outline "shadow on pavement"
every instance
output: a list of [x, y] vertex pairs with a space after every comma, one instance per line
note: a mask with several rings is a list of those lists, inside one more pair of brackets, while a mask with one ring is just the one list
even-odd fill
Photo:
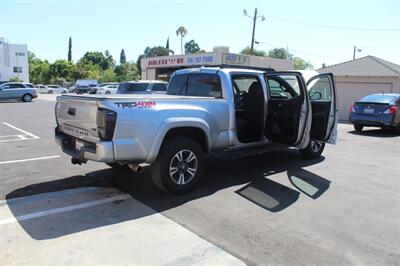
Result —
[[[130, 201], [114, 202], [75, 211], [66, 212], [54, 215], [50, 215], [19, 222], [26, 232], [34, 239], [48, 239], [122, 222], [140, 218], [155, 213], [152, 211], [161, 212], [177, 207], [190, 201], [209, 196], [223, 189], [240, 185], [244, 186], [234, 192], [271, 212], [278, 212], [293, 204], [299, 197], [299, 192], [272, 180], [275, 173], [288, 172], [289, 179], [295, 187], [307, 195], [315, 199], [324, 193], [329, 187], [329, 181], [319, 176], [302, 169], [307, 166], [319, 163], [324, 160], [324, 156], [314, 160], [303, 160], [297, 150], [285, 150], [256, 155], [248, 157], [233, 159], [221, 156], [209, 156], [205, 173], [194, 191], [183, 195], [172, 195], [158, 190], [153, 184], [147, 169], [138, 175], [126, 170], [119, 171], [109, 168], [89, 173], [83, 176], [74, 176], [63, 179], [32, 185], [13, 191], [6, 196], [7, 201], [12, 198], [87, 186], [108, 187], [113, 187], [130, 195], [138, 201], [136, 205]], [[9, 207], [15, 217], [27, 214], [25, 210], [15, 207], [11, 203]], [[140, 211], [134, 210], [142, 203], [154, 210], [149, 211]]]
[[306, 195], [314, 199], [316, 199], [322, 195], [326, 190], [328, 190], [331, 182], [328, 180], [320, 176], [310, 172], [304, 169], [300, 169], [296, 170], [289, 170], [287, 173], [289, 180], [293, 186]]
[[400, 137], [400, 129], [392, 129], [388, 130], [384, 129], [364, 129], [364, 130], [360, 132], [354, 131], [356, 130], [350, 131], [349, 132], [350, 134], [362, 136], [373, 137], [389, 138], [392, 137]]

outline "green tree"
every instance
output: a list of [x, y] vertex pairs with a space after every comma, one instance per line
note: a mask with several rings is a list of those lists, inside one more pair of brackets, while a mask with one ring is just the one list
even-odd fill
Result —
[[179, 36], [180, 34], [181, 38], [181, 54], [183, 54], [183, 39], [188, 33], [187, 29], [185, 27], [181, 26], [176, 30], [176, 35]]
[[100, 52], [86, 52], [79, 62], [85, 64], [89, 64], [98, 65], [102, 71], [112, 67], [113, 66], [112, 57], [111, 55], [106, 56], [102, 53]]
[[72, 80], [72, 72], [74, 67], [72, 62], [65, 60], [57, 60], [52, 64], [50, 66], [50, 73], [51, 77], [55, 80], [57, 80], [61, 78], [65, 80], [70, 81]]
[[293, 59], [294, 69], [297, 70], [313, 69], [313, 66], [310, 61], [307, 61], [299, 57], [294, 57]]
[[253, 49], [252, 53], [250, 47], [247, 47], [245, 48], [241, 51], [240, 50], [240, 54], [250, 55], [259, 56], [267, 56], [267, 52], [263, 50]]
[[190, 42], [185, 43], [184, 47], [185, 51], [185, 54], [190, 54], [199, 53], [201, 51], [199, 45], [193, 40], [188, 41]]
[[125, 49], [122, 49], [120, 55], [120, 62], [119, 60], [120, 64], [122, 64], [126, 63], [126, 56], [124, 50]]
[[116, 82], [117, 80], [117, 76], [113, 69], [108, 69], [106, 70], [101, 73], [100, 81], [103, 82]]
[[85, 64], [78, 62], [79, 63], [75, 64], [72, 70], [71, 75], [72, 80], [75, 80], [82, 79], [86, 78], [87, 74], [87, 69], [85, 68]]
[[67, 59], [70, 63], [72, 60], [72, 40], [70, 36], [69, 38], [68, 53], [68, 57]]
[[141, 59], [149, 57], [164, 56], [168, 56], [170, 51], [170, 50], [162, 46], [157, 46], [150, 48], [151, 47], [146, 47], [143, 54], [139, 55], [139, 56], [136, 62], [136, 66], [139, 73], [141, 73]]
[[114, 73], [115, 71], [117, 81], [122, 82], [120, 81], [134, 80], [138, 80], [140, 77], [139, 72], [135, 64], [132, 64], [127, 62], [124, 64], [119, 65], [114, 68]]
[[104, 54], [106, 58], [106, 59], [109, 63], [110, 68], [114, 68], [115, 64], [115, 61], [112, 56], [108, 50], [105, 50]]
[[288, 51], [284, 48], [275, 48], [269, 51], [269, 56], [273, 58], [282, 59], [291, 59], [292, 57], [292, 55], [288, 53]]

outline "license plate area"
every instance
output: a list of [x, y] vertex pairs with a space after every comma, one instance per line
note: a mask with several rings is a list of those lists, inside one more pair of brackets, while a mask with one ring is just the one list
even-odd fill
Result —
[[374, 113], [374, 109], [370, 108], [365, 108], [364, 111], [365, 114], [373, 114]]

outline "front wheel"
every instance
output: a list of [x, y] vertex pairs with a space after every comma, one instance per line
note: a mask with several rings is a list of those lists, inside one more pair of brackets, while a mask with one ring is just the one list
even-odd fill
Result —
[[302, 149], [300, 149], [300, 152], [305, 159], [314, 159], [320, 157], [324, 149], [325, 145], [325, 143], [321, 141], [315, 140], [310, 140], [310, 142], [306, 148]]
[[158, 188], [164, 191], [176, 194], [180, 194], [188, 192], [194, 188], [202, 174], [204, 166], [204, 153], [199, 143], [191, 139], [183, 137], [177, 137], [175, 138], [167, 139], [162, 146], [158, 156], [151, 168], [151, 173], [153, 181]]

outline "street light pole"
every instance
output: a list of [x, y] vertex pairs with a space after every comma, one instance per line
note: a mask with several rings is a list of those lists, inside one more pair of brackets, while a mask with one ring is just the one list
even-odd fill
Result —
[[253, 26], [252, 35], [251, 46], [251, 50], [250, 48], [251, 53], [253, 53], [254, 43], [255, 29], [256, 25], [257, 13], [257, 8], [255, 8], [255, 10], [253, 20]]

